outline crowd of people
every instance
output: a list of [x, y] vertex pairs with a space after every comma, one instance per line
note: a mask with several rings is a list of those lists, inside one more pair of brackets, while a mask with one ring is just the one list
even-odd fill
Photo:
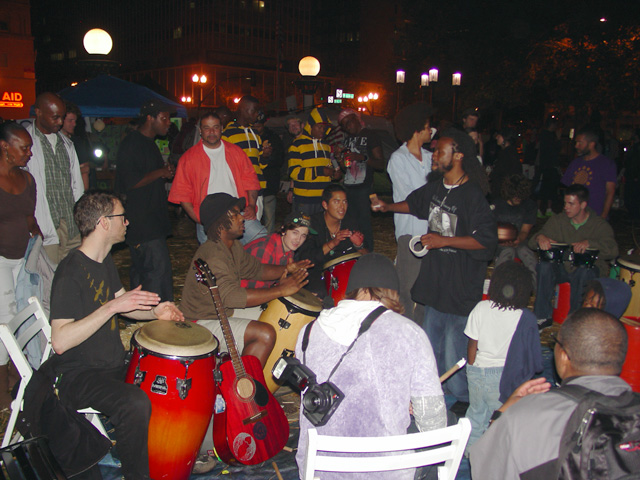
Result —
[[[560, 434], [573, 405], [549, 390], [544, 380], [531, 380], [543, 370], [539, 330], [551, 325], [555, 285], [570, 283], [570, 316], [563, 324], [553, 353], [560, 378], [612, 396], [630, 389], [618, 376], [626, 353], [626, 334], [619, 319], [624, 311], [609, 293], [627, 293], [624, 282], [605, 278], [619, 251], [609, 219], [617, 179], [616, 165], [601, 153], [598, 135], [591, 127], [579, 131], [575, 141], [577, 157], [559, 177], [557, 120], [548, 121], [540, 137], [536, 174], [526, 178], [516, 149], [517, 135], [510, 129], [498, 131], [490, 172], [482, 160], [493, 150], [478, 135], [478, 110], [465, 111], [462, 124], [435, 132], [432, 125], [434, 110], [426, 104], [409, 105], [397, 113], [393, 126], [401, 146], [386, 160], [379, 135], [365, 124], [359, 112], [343, 108], [333, 126], [327, 110], [315, 107], [306, 117], [290, 115], [283, 137], [268, 128], [257, 98], [244, 96], [233, 113], [224, 107], [204, 113], [177, 136], [173, 161], [165, 161], [153, 139], [168, 134], [173, 107], [156, 99], [142, 105], [136, 128], [125, 137], [118, 150], [114, 193], [88, 189], [87, 171], [67, 133], [81, 113], [51, 92], [36, 97], [35, 118], [25, 126], [7, 121], [0, 128], [0, 322], [6, 323], [17, 313], [22, 288], [20, 274], [36, 242], [56, 273], [52, 280], [42, 271], [42, 290], [48, 290], [54, 354], [43, 367], [62, 402], [74, 409], [92, 407], [109, 416], [116, 430], [123, 475], [128, 479], [149, 478], [146, 434], [151, 405], [140, 389], [124, 382], [125, 357], [116, 317], [199, 322], [221, 340], [223, 335], [216, 306], [192, 273], [187, 275], [179, 306], [174, 303], [172, 266], [166, 239], [172, 231], [167, 202], [179, 205], [195, 224], [199, 246], [192, 259], [204, 259], [214, 276], [239, 352], [257, 357], [264, 368], [279, 335], [274, 327], [258, 320], [263, 304], [307, 289], [323, 300], [324, 308], [304, 342], [300, 335], [295, 353], [317, 376], [318, 382], [334, 381], [346, 398], [320, 432], [350, 437], [406, 434], [413, 418], [419, 431], [441, 428], [447, 424], [446, 397], [457, 415], [470, 417], [473, 428], [467, 451], [475, 478], [515, 478], [555, 458]], [[393, 212], [397, 250], [395, 263], [374, 251], [372, 212]], [[346, 256], [357, 259], [349, 276], [344, 299], [335, 304], [322, 275], [327, 264]], [[130, 291], [125, 291], [110, 253], [112, 245], [125, 241], [131, 254]], [[10, 407], [9, 389], [17, 379], [5, 349], [0, 350], [0, 407]], [[387, 202], [373, 194], [374, 171], [388, 172], [394, 199]], [[291, 206], [281, 226], [276, 224], [276, 197], [284, 185]], [[310, 424], [301, 411], [298, 463], [304, 462], [305, 442]], [[469, 364], [442, 384], [437, 378], [465, 357]], [[494, 262], [487, 299], [482, 300], [488, 265]], [[563, 211], [548, 214], [559, 194], [562, 184]], [[96, 466], [76, 478], [101, 478]], [[544, 226], [532, 236], [537, 215], [545, 218]], [[527, 309], [532, 292], [535, 296], [533, 311]], [[531, 195], [536, 183], [538, 206]]]

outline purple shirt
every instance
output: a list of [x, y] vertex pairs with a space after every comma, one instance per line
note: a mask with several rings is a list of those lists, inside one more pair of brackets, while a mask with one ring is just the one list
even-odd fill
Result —
[[589, 192], [589, 200], [588, 205], [600, 216], [603, 210], [606, 196], [606, 183], [611, 182], [616, 183], [617, 177], [616, 165], [613, 161], [603, 155], [599, 155], [591, 160], [586, 160], [582, 157], [578, 157], [571, 162], [561, 180], [564, 185], [581, 184], [588, 188]]

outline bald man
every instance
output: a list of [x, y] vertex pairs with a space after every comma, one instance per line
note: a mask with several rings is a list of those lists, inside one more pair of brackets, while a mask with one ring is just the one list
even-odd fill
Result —
[[35, 215], [43, 234], [44, 248], [50, 260], [56, 264], [62, 260], [70, 250], [80, 245], [80, 235], [73, 218], [73, 206], [85, 191], [77, 155], [71, 140], [60, 133], [66, 111], [64, 101], [54, 93], [46, 92], [37, 96], [35, 104], [35, 121], [25, 127], [33, 139], [32, 156], [26, 168], [35, 178], [37, 190], [37, 198]]
[[[578, 404], [573, 400], [557, 392], [550, 391], [546, 393], [521, 396], [513, 395], [499, 410], [504, 412], [469, 450], [473, 478], [486, 479], [514, 480], [524, 478], [549, 478], [558, 455], [560, 441], [566, 424]], [[619, 377], [627, 350], [627, 332], [620, 321], [604, 311], [592, 308], [583, 308], [570, 315], [562, 325], [554, 349], [555, 364], [558, 374], [563, 380], [563, 385], [578, 385], [609, 396], [618, 396], [632, 388]], [[534, 390], [541, 385], [533, 385]]]

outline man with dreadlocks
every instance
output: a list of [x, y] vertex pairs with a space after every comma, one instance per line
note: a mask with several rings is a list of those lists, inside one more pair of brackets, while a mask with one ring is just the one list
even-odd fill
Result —
[[518, 385], [529, 379], [537, 372], [543, 370], [540, 339], [535, 314], [526, 308], [533, 288], [532, 273], [522, 264], [511, 260], [501, 264], [494, 269], [489, 290], [489, 300], [480, 301], [471, 312], [464, 333], [468, 338], [466, 370], [469, 388], [470, 405], [465, 416], [471, 420], [472, 430], [468, 445], [469, 447], [481, 436], [488, 426], [492, 413], [500, 407]]
[[[466, 338], [463, 332], [470, 312], [481, 299], [482, 289], [488, 263], [493, 257], [497, 243], [497, 226], [485, 196], [488, 190], [488, 181], [476, 156], [476, 148], [471, 138], [464, 132], [454, 129], [450, 129], [443, 132], [432, 158], [432, 172], [426, 185], [412, 192], [405, 201], [389, 205], [377, 199], [371, 207], [375, 210], [408, 213], [429, 222], [429, 233], [421, 236], [421, 243], [429, 252], [422, 260], [420, 272], [411, 292], [413, 300], [425, 306], [423, 328], [431, 341], [440, 375], [466, 355]], [[461, 370], [447, 381], [443, 386], [461, 402], [468, 402], [468, 391], [465, 371]]]

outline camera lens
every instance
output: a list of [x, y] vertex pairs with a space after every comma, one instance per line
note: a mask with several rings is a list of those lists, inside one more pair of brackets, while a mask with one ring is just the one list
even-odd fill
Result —
[[316, 392], [315, 389], [310, 389], [304, 396], [303, 404], [306, 411], [313, 413], [317, 412], [321, 413], [327, 410], [328, 403], [327, 399], [325, 395], [321, 392]]

